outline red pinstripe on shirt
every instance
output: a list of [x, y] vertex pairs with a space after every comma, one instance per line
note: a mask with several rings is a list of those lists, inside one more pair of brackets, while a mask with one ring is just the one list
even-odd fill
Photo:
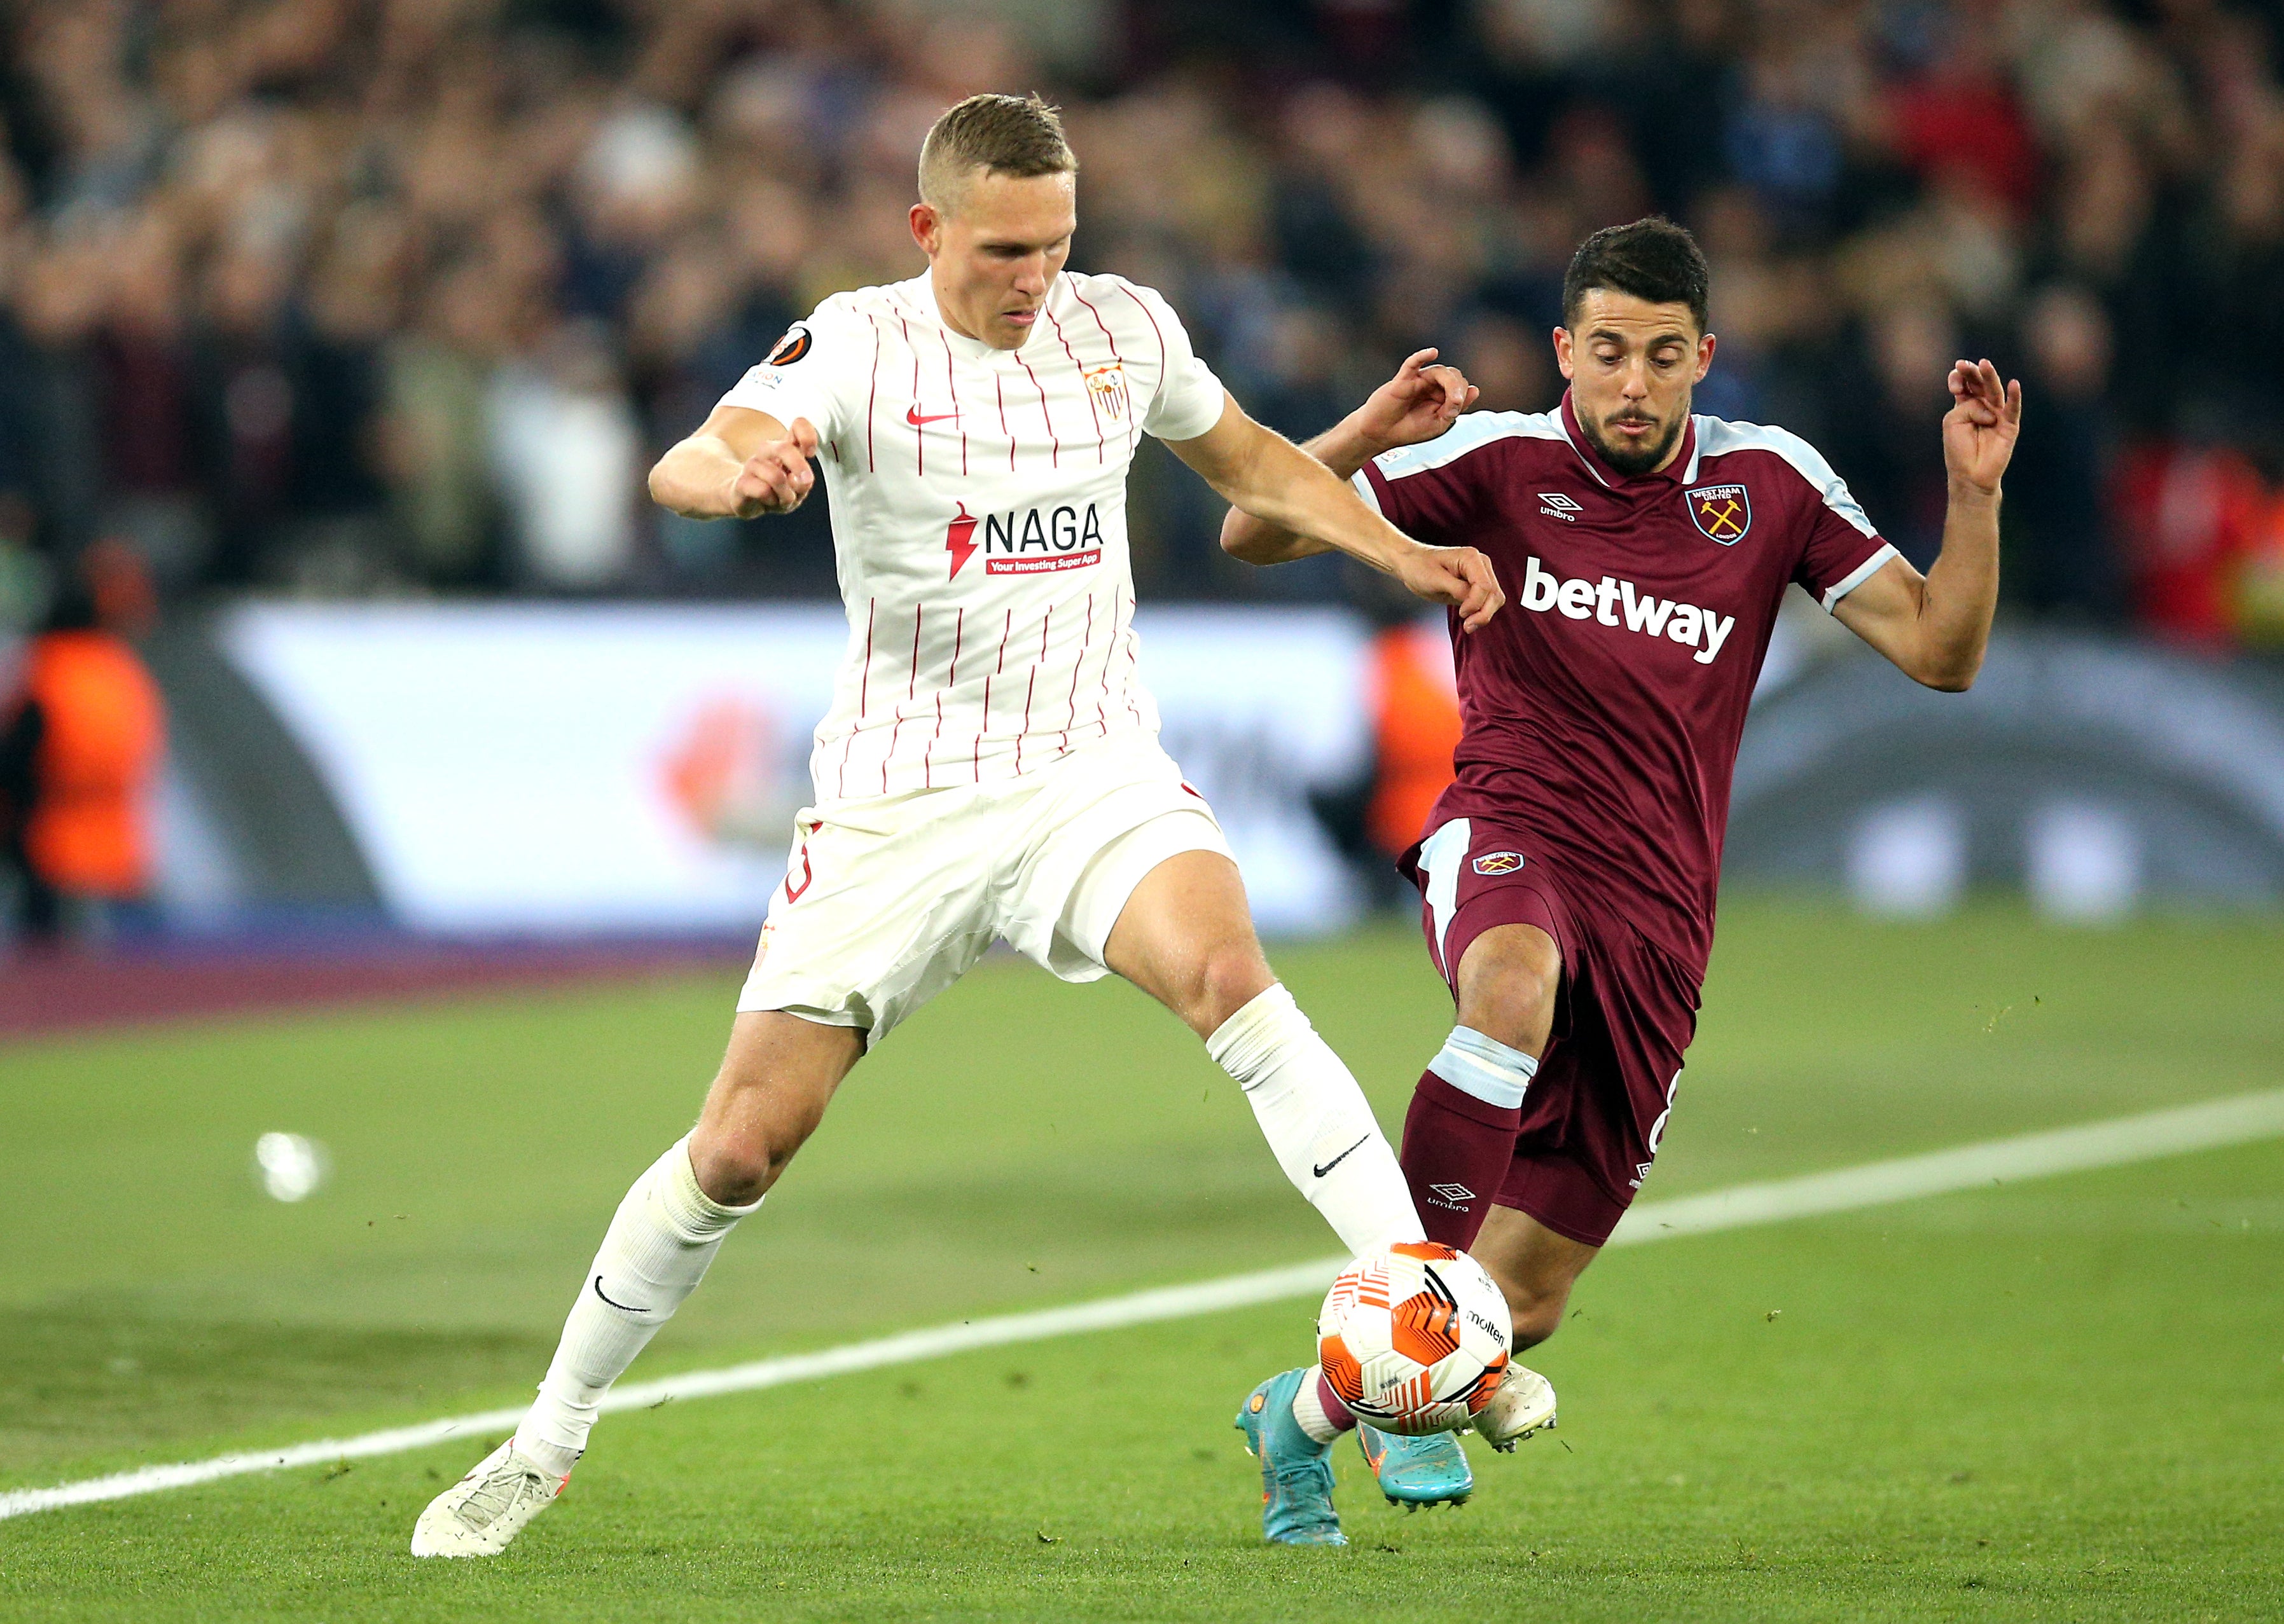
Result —
[[967, 441], [953, 374], [953, 355], [949, 345], [948, 336], [940, 332], [939, 335], [944, 344], [948, 394], [953, 409], [953, 420], [960, 436], [962, 477], [967, 475]]
[[1029, 670], [1027, 684], [1026, 704], [1023, 719], [1018, 736], [1013, 770], [1020, 777], [1022, 746], [1029, 734], [1031, 713], [1038, 668], [1045, 661], [1049, 634], [1054, 606], [1051, 605], [1042, 623], [1041, 654]]
[[916, 475], [924, 475], [925, 465], [924, 428], [917, 420], [921, 415], [919, 409], [919, 362], [916, 346], [912, 344], [904, 318], [900, 312], [897, 316], [901, 333], [912, 357], [911, 405], [906, 419], [913, 428], [915, 441]]
[[973, 762], [977, 780], [980, 784], [980, 742], [989, 728], [989, 714], [991, 683], [996, 675], [1004, 673], [1004, 660], [1008, 640], [1012, 633], [1012, 608], [1006, 612], [1006, 619], [993, 674], [987, 677], [984, 687], [982, 714], [976, 738]]
[[874, 345], [868, 397], [866, 433], [867, 472], [874, 472], [873, 441], [873, 413], [877, 399], [878, 376], [882, 332], [878, 321], [868, 311], [867, 319], [874, 332]]
[[837, 786], [842, 795], [846, 795], [846, 775], [855, 738], [868, 709], [869, 670], [872, 649], [873, 619], [877, 605], [877, 599], [868, 599], [868, 615], [864, 660], [860, 678], [860, 706], [858, 727], [851, 729], [845, 740], [843, 759], [840, 765]]
[[1019, 351], [1015, 353], [1018, 363], [1030, 378], [1037, 394], [1044, 420], [1050, 436], [1052, 450], [1051, 467], [1059, 467], [1060, 441], [1053, 428], [1044, 390], [1029, 363]]
[[1087, 402], [1097, 436], [1099, 463], [1107, 461], [1107, 447], [1103, 443], [1099, 410], [1094, 404], [1091, 389], [1087, 386], [1084, 369], [1065, 335], [1060, 323], [1048, 307], [1043, 305], [1041, 308], [1053, 326], [1058, 340], [1073, 363], [1079, 379], [1081, 394]]
[[964, 638], [964, 605], [957, 610], [955, 631], [955, 647], [951, 653], [949, 670], [943, 683], [938, 687], [935, 697], [936, 725], [924, 756], [924, 787], [932, 787], [932, 764], [934, 750], [941, 739], [943, 722], [943, 703], [944, 693], [956, 686], [958, 664]]
[[[1115, 338], [1098, 308], [1071, 285], [1070, 290], [1074, 298], [1088, 309], [1109, 347], [1113, 362], [1122, 369], [1124, 364]], [[1135, 423], [1136, 405], [1131, 389], [1128, 390], [1127, 424], [1128, 448], [1130, 454], [1134, 447], [1134, 436], [1138, 432]]]
[[[915, 605], [915, 620], [911, 668], [908, 677], [907, 703], [916, 699], [917, 668], [925, 605], [923, 602]], [[889, 746], [881, 764], [882, 793], [888, 793], [888, 768], [895, 753], [904, 717], [902, 707], [897, 707], [896, 722], [892, 729]]]
[[1081, 649], [1074, 660], [1071, 689], [1067, 703], [1068, 713], [1058, 752], [1068, 751], [1070, 730], [1076, 721], [1076, 693], [1087, 648], [1091, 646], [1093, 616], [1092, 610], [1093, 597], [1091, 592], [1087, 599], [1087, 629]]
[[1134, 303], [1149, 322], [1159, 348], [1158, 376], [1153, 389], [1154, 395], [1165, 385], [1167, 370], [1167, 350], [1162, 330], [1146, 305], [1130, 287], [1122, 286], [1121, 290]]

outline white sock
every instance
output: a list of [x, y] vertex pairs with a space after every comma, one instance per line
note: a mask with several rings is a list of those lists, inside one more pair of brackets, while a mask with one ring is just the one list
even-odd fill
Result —
[[536, 1402], [515, 1433], [516, 1449], [551, 1471], [567, 1474], [584, 1449], [603, 1395], [700, 1282], [723, 1239], [738, 1221], [761, 1204], [732, 1208], [715, 1202], [699, 1189], [684, 1136], [639, 1176], [622, 1200], [588, 1270]]
[[1224, 1022], [1207, 1040], [1208, 1053], [1242, 1087], [1280, 1167], [1355, 1255], [1425, 1236], [1396, 1159], [1355, 1079], [1280, 985], [1272, 985]]
[[1321, 1366], [1311, 1366], [1304, 1375], [1293, 1401], [1292, 1410], [1295, 1422], [1310, 1439], [1320, 1444], [1329, 1444], [1340, 1435], [1341, 1429], [1326, 1414], [1323, 1407], [1318, 1389], [1321, 1374]]

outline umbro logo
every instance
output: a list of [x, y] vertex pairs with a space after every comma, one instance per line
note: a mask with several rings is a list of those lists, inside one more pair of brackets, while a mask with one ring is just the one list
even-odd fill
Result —
[[1474, 1192], [1463, 1184], [1453, 1183], [1439, 1183], [1428, 1187], [1429, 1194], [1435, 1198], [1432, 1204], [1448, 1210], [1464, 1212], [1468, 1210], [1467, 1204], [1476, 1198]]
[[1564, 493], [1537, 493], [1542, 504], [1540, 511], [1542, 515], [1558, 518], [1568, 522], [1575, 522], [1579, 512], [1583, 511], [1582, 504]]

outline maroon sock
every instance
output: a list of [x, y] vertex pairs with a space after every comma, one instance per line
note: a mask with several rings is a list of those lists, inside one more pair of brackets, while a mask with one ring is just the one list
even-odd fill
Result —
[[1428, 1240], [1464, 1249], [1472, 1246], [1491, 1201], [1509, 1168], [1521, 1120], [1521, 1107], [1502, 1108], [1458, 1089], [1431, 1070], [1422, 1074], [1406, 1116], [1399, 1159]]

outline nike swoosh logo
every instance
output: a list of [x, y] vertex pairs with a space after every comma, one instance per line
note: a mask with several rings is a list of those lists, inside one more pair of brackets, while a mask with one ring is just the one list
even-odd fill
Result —
[[593, 1288], [597, 1296], [608, 1305], [623, 1312], [637, 1314], [649, 1314], [652, 1310], [630, 1305], [622, 1304], [609, 1298], [602, 1290], [602, 1275], [595, 1276]]
[[1367, 1133], [1330, 1161], [1313, 1167], [1313, 1175], [1320, 1178], [1326, 1175], [1372, 1136]]
[[958, 416], [957, 412], [951, 413], [924, 415], [919, 414], [916, 405], [909, 408], [904, 417], [909, 425], [919, 426], [937, 421], [948, 420]]

